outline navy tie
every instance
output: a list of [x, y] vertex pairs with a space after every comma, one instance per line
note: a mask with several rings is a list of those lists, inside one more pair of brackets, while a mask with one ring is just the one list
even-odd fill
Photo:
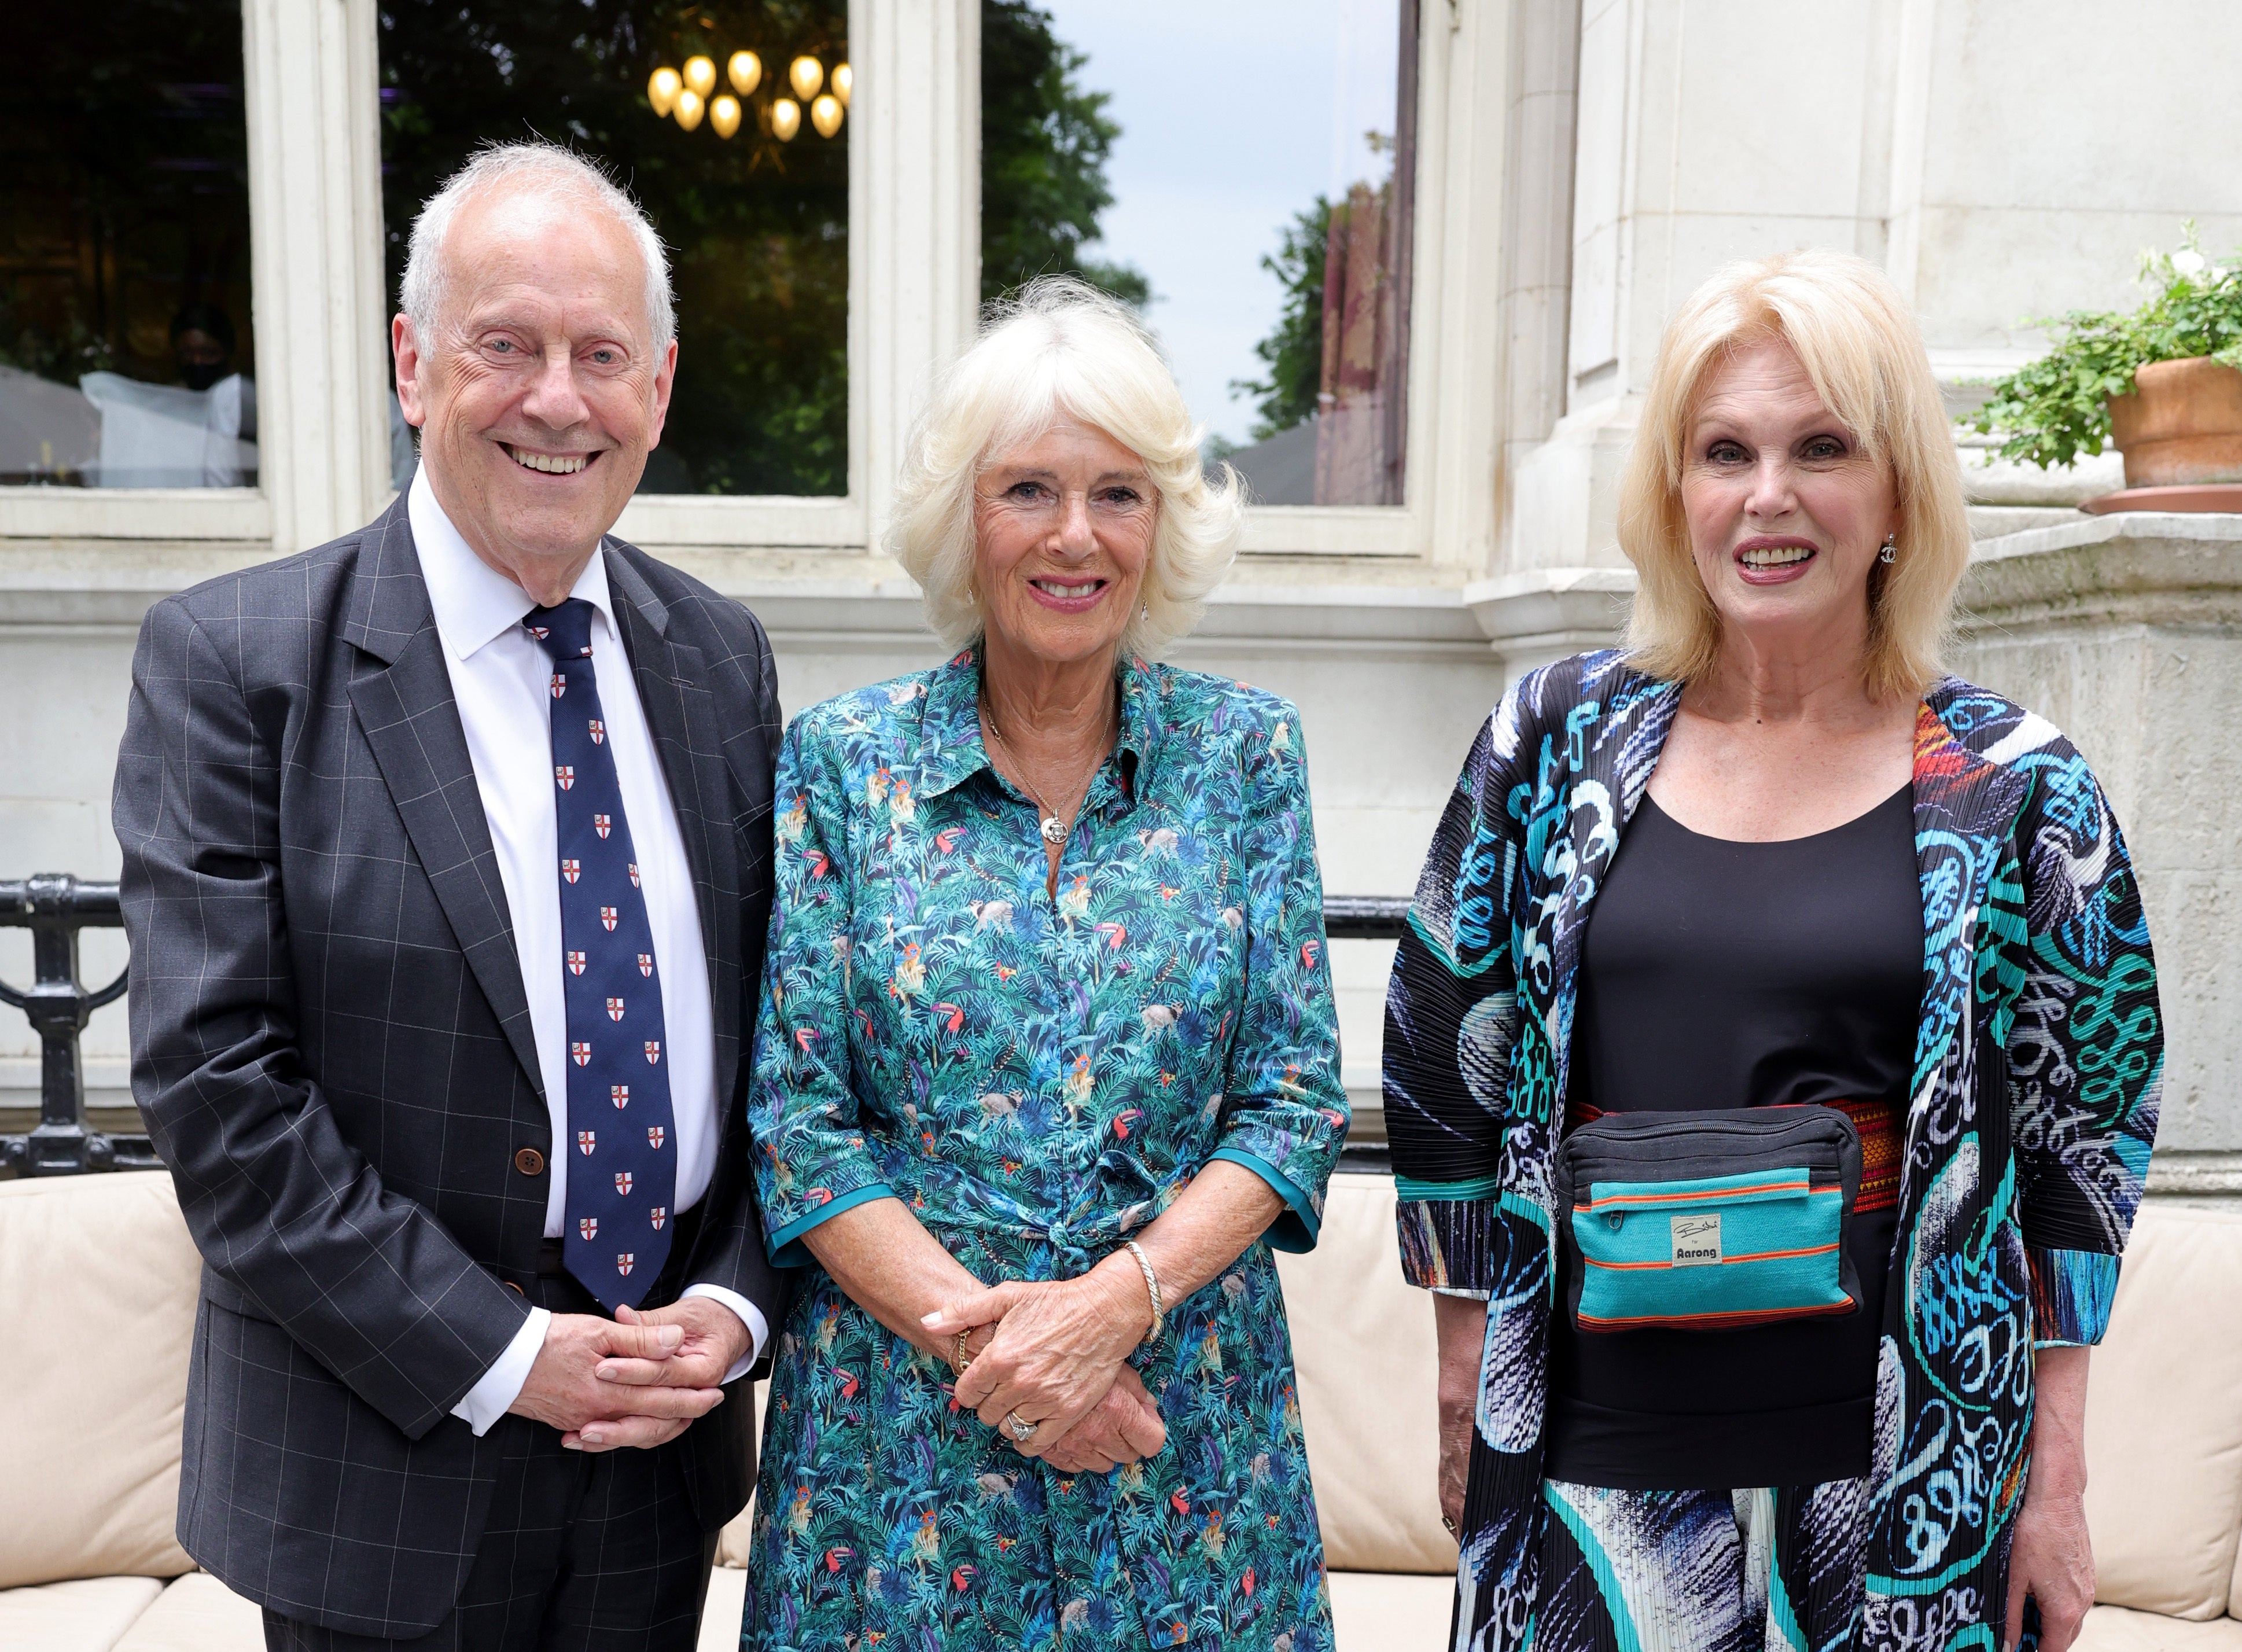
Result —
[[554, 661], [550, 695], [568, 1062], [567, 1119], [571, 1147], [565, 1205], [564, 1259], [568, 1271], [607, 1309], [638, 1305], [661, 1272], [670, 1246], [676, 1156], [660, 982], [635, 851], [602, 718], [591, 642], [592, 604], [573, 597], [556, 606], [533, 609], [522, 622]]

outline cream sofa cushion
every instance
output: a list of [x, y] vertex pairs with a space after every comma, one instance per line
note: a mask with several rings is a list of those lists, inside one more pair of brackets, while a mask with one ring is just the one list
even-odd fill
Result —
[[263, 1611], [254, 1603], [235, 1594], [209, 1573], [195, 1571], [176, 1580], [117, 1643], [114, 1652], [264, 1652]]
[[[716, 1563], [719, 1568], [743, 1568], [748, 1565], [752, 1545], [752, 1527], [755, 1505], [751, 1494], [748, 1504], [720, 1531]], [[753, 1389], [756, 1435], [760, 1440], [769, 1386], [767, 1381], [755, 1384]]]
[[14, 1652], [111, 1652], [137, 1618], [156, 1600], [164, 1585], [150, 1577], [104, 1577], [0, 1590], [0, 1648]]
[[157, 1171], [0, 1182], [0, 1323], [67, 1336], [66, 1367], [35, 1402], [38, 1414], [12, 1427], [7, 1473], [0, 1477], [0, 1588], [125, 1574], [170, 1577], [193, 1568], [174, 1537], [188, 1359], [198, 1294], [199, 1259], [185, 1227], [168, 1174]]
[[747, 1583], [744, 1572], [722, 1564], [714, 1568], [705, 1599], [695, 1652], [739, 1652]]
[[1437, 1652], [1447, 1646], [1456, 1586], [1453, 1576], [1337, 1572], [1327, 1575], [1334, 1624], [1335, 1652]]
[[1318, 1248], [1305, 1254], [1278, 1255], [1298, 1376], [1306, 1440], [1328, 1567], [1333, 1571], [1454, 1575], [1458, 1549], [1440, 1523], [1438, 1502], [1436, 1419], [1437, 1356], [1431, 1298], [1405, 1281], [1397, 1249], [1394, 1185], [1391, 1177], [1343, 1173], [1331, 1178]]
[[2242, 1652], [2242, 1623], [2227, 1617], [2207, 1622], [2192, 1622], [2103, 1604], [2091, 1609], [2071, 1652]]
[[2098, 1571], [2098, 1599], [2109, 1604], [2193, 1620], [2212, 1620], [2227, 1611], [2242, 1533], [2242, 1215], [2151, 1205], [2143, 1207], [2129, 1243], [2107, 1337], [2091, 1359], [2086, 1429], [2089, 1476], [2086, 1501]]

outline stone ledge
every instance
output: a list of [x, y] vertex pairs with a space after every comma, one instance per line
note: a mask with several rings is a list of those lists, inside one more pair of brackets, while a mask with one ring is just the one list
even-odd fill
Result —
[[2242, 623], [2242, 514], [2120, 513], [1980, 541], [1962, 588], [1960, 628], [1965, 635], [1993, 628], [2095, 620], [2200, 626]]
[[2149, 1197], [2171, 1198], [2242, 1199], [2242, 1152], [2204, 1149], [2158, 1149], [2152, 1158], [2147, 1185]]
[[1552, 567], [1500, 577], [1467, 586], [1461, 595], [1485, 636], [1512, 674], [1586, 649], [1610, 645], [1623, 627], [1637, 578], [1632, 567]]

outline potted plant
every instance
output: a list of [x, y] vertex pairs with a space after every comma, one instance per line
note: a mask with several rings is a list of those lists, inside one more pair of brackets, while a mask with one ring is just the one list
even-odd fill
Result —
[[2242, 483], [2242, 257], [2215, 265], [2200, 252], [2192, 220], [2178, 252], [2144, 253], [2139, 279], [2150, 296], [2131, 313], [2077, 311], [2030, 323], [2050, 328], [2056, 342], [2044, 356], [1991, 385], [1990, 400], [1960, 420], [1978, 432], [2001, 437], [1998, 457], [2044, 466], [2069, 465], [2081, 453], [2098, 455], [2110, 441], [2123, 453], [2127, 489]]

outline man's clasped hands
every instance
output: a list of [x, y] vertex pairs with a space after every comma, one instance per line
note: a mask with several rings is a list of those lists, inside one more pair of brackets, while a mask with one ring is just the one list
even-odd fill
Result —
[[728, 1307], [706, 1297], [688, 1296], [666, 1307], [640, 1312], [621, 1306], [612, 1321], [593, 1314], [554, 1313], [527, 1379], [510, 1409], [560, 1430], [566, 1447], [597, 1452], [624, 1447], [650, 1447], [668, 1441], [724, 1400], [722, 1378], [751, 1347], [748, 1327]]

